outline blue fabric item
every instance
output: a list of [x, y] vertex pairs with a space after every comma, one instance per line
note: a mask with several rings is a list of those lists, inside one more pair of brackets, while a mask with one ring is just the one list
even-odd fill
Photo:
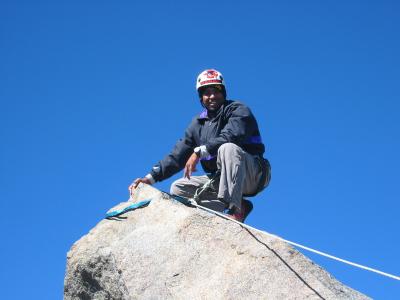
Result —
[[107, 213], [105, 218], [116, 217], [129, 211], [135, 210], [135, 209], [147, 206], [151, 201], [152, 200], [145, 200], [140, 202], [139, 202], [128, 206], [123, 209], [119, 210], [117, 210]]
[[216, 155], [212, 156], [213, 155], [209, 155], [206, 157], [204, 157], [199, 160], [204, 161], [208, 161], [213, 159], [217, 157]]
[[205, 109], [200, 113], [199, 118], [203, 118], [201, 119], [205, 118], [208, 118], [208, 114], [206, 109]]
[[251, 144], [262, 144], [262, 141], [261, 136], [251, 136], [246, 142], [246, 143]]

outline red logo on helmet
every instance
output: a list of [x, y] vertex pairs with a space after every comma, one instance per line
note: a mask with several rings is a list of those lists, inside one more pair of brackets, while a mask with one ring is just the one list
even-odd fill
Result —
[[218, 72], [214, 70], [207, 70], [206, 73], [207, 71], [206, 77], [209, 78], [218, 78]]

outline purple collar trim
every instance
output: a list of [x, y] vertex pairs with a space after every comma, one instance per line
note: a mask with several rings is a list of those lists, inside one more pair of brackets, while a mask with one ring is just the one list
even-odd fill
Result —
[[200, 113], [199, 118], [208, 118], [207, 110], [206, 109], [204, 110]]

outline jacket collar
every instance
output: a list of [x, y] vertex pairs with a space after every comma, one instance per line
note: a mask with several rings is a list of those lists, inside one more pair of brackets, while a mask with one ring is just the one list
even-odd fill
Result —
[[208, 114], [207, 109], [204, 109], [199, 115], [198, 119], [208, 119]]
[[[208, 112], [206, 108], [204, 108], [201, 112], [198, 117], [199, 120], [206, 119], [210, 119], [208, 115]], [[221, 106], [217, 112], [216, 116], [214, 118], [220, 115], [223, 110], [225, 106], [228, 102], [228, 100], [225, 100], [225, 101]]]

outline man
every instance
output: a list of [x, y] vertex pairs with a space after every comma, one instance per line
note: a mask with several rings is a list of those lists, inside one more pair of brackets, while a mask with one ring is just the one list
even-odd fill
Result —
[[[187, 198], [192, 198], [196, 195], [202, 205], [206, 206], [213, 202], [215, 211], [225, 209], [228, 216], [242, 223], [253, 208], [251, 202], [242, 198], [244, 196], [254, 196], [266, 187], [270, 180], [270, 166], [267, 160], [263, 158], [265, 148], [262, 142], [256, 119], [248, 107], [239, 102], [226, 99], [225, 83], [221, 73], [213, 69], [209, 69], [200, 73], [197, 79], [196, 87], [200, 98], [200, 102], [204, 109], [198, 116], [194, 117], [190, 125], [186, 130], [184, 138], [178, 141], [171, 153], [153, 167], [150, 173], [142, 178], [137, 178], [128, 189], [132, 191], [140, 182], [150, 184], [166, 179], [184, 169], [184, 178], [176, 180], [171, 187], [171, 194]], [[199, 176], [192, 176], [199, 161], [207, 175]], [[206, 183], [210, 188], [203, 189]], [[219, 203], [223, 206], [218, 206], [214, 203]]]

